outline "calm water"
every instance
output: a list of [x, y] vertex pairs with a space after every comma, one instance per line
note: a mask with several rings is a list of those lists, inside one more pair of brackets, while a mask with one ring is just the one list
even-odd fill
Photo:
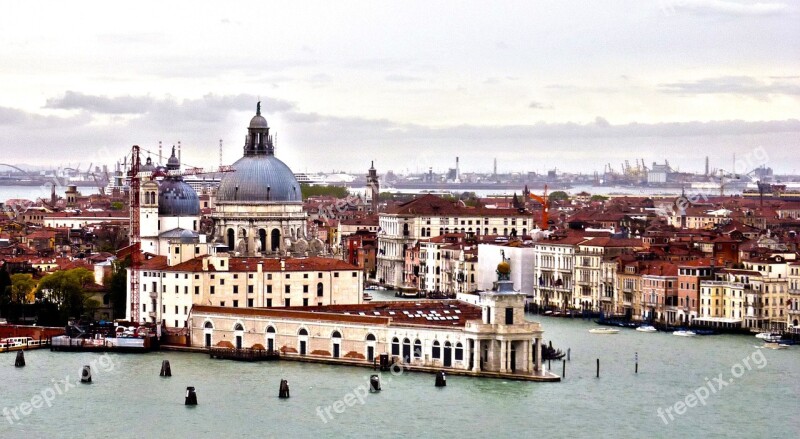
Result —
[[[206, 355], [169, 352], [121, 355], [108, 354], [114, 366], [99, 362], [92, 385], [78, 385], [54, 397], [52, 407], [42, 406], [13, 424], [0, 418], [0, 437], [50, 438], [55, 437], [189, 437], [201, 438], [254, 437], [432, 437], [589, 437], [796, 437], [800, 432], [800, 346], [783, 351], [757, 350], [755, 337], [738, 336], [680, 337], [623, 330], [617, 335], [590, 335], [587, 330], [597, 325], [583, 321], [539, 317], [555, 347], [572, 349], [566, 380], [560, 383], [534, 383], [449, 376], [447, 388], [434, 388], [434, 376], [420, 373], [383, 374], [383, 392], [363, 397], [364, 405], [352, 396], [353, 405], [337, 415], [332, 404], [365, 388], [370, 369], [285, 362], [247, 364], [209, 359]], [[101, 354], [28, 351], [26, 368], [13, 368], [14, 354], [0, 354], [0, 407], [11, 408], [53, 389], [53, 380], [77, 380], [82, 365], [101, 359]], [[721, 373], [726, 381], [733, 378], [730, 370], [748, 356], [752, 367], [726, 387], [707, 398], [705, 406], [692, 407], [665, 426], [656, 409], [669, 407]], [[185, 387], [196, 386], [199, 405], [190, 409], [183, 405]], [[277, 398], [279, 382], [284, 377], [290, 384], [292, 397], [286, 401]], [[159, 378], [161, 359], [171, 360], [173, 378]], [[595, 378], [595, 358], [601, 358], [601, 378]], [[639, 375], [634, 374], [634, 352], [640, 355]], [[766, 360], [763, 369], [756, 368], [755, 357]], [[325, 406], [331, 406], [332, 419], [324, 415]], [[325, 423], [316, 409], [321, 406]], [[552, 369], [561, 372], [561, 362]]]

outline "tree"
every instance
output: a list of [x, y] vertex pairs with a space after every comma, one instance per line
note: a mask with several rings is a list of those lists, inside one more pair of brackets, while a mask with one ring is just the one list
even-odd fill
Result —
[[11, 278], [7, 270], [7, 266], [4, 264], [0, 269], [0, 312], [5, 316], [8, 310], [8, 306], [11, 302], [11, 284], [12, 286]]
[[130, 266], [130, 256], [122, 260], [117, 260], [113, 262], [111, 275], [104, 279], [104, 284], [109, 291], [114, 318], [124, 318], [126, 309], [127, 292], [128, 286], [127, 273], [126, 269]]
[[548, 197], [549, 201], [557, 201], [568, 200], [569, 196], [566, 192], [562, 191], [555, 191], [551, 193], [550, 193]]
[[590, 201], [600, 201], [602, 202], [608, 200], [608, 197], [601, 195], [593, 195], [592, 197], [591, 195]]
[[348, 196], [348, 191], [346, 187], [340, 186], [322, 185], [324, 186], [301, 184], [301, 189], [302, 197], [304, 200], [312, 196], [332, 196], [336, 198], [344, 198]]
[[35, 292], [37, 284], [32, 275], [25, 273], [19, 273], [11, 275], [11, 280], [12, 284], [11, 289], [11, 301], [20, 304], [33, 303], [35, 296]]
[[62, 321], [66, 322], [69, 317], [79, 317], [83, 314], [88, 297], [84, 293], [86, 287], [94, 282], [94, 274], [90, 271], [84, 268], [78, 268], [65, 271], [57, 271], [42, 278], [36, 291], [45, 301], [57, 305], [60, 313]]

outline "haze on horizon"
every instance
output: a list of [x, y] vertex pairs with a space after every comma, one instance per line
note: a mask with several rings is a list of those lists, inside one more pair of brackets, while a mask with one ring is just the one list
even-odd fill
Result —
[[786, 1], [683, 0], [590, 2], [501, 2], [303, 2], [293, 3], [245, 2], [230, 4], [203, 2], [69, 3], [52, 1], [9, 4], [0, 19], [0, 149], [3, 163], [51, 164], [110, 163], [126, 154], [134, 143], [155, 152], [159, 139], [167, 148], [181, 140], [184, 162], [195, 166], [217, 166], [219, 139], [224, 139], [224, 163], [231, 163], [241, 155], [245, 129], [259, 99], [277, 141], [276, 154], [296, 172], [342, 170], [363, 173], [373, 159], [380, 172], [444, 171], [460, 157], [462, 171], [489, 172], [496, 157], [499, 172], [560, 170], [590, 172], [610, 163], [617, 171], [623, 160], [668, 161], [683, 171], [702, 171], [706, 154], [714, 168], [732, 169], [733, 154], [743, 158], [760, 146], [770, 155], [766, 164], [779, 173], [800, 173], [800, 36], [800, 5]]

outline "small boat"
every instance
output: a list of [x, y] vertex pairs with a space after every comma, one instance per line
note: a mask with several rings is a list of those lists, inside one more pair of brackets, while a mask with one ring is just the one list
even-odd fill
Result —
[[773, 342], [765, 342], [763, 347], [765, 348], [777, 350], [786, 349], [790, 348], [789, 347], [789, 345], [781, 343]]
[[657, 332], [657, 329], [654, 327], [650, 325], [642, 325], [636, 328], [637, 331], [650, 333]]
[[605, 328], [597, 328], [589, 330], [590, 333], [597, 334], [615, 334], [619, 333], [619, 329], [607, 328], [603, 327]]
[[366, 302], [370, 301], [374, 298], [368, 293], [364, 293], [362, 297], [362, 300]]
[[678, 336], [688, 337], [692, 337], [697, 335], [695, 332], [687, 330], [677, 330], [679, 331], [675, 331], [671, 334]]
[[776, 332], [763, 332], [755, 335], [755, 337], [761, 339], [765, 340], [772, 339], [779, 339], [781, 338], [781, 334]]

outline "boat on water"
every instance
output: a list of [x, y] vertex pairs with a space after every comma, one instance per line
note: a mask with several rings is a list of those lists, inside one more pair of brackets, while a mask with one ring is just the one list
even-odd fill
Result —
[[368, 293], [365, 292], [362, 296], [362, 300], [365, 302], [371, 301], [373, 298], [373, 296]]
[[693, 337], [697, 335], [694, 331], [686, 330], [677, 330], [672, 333], [673, 335], [678, 336], [689, 337]]
[[589, 330], [590, 333], [597, 334], [615, 334], [620, 333], [618, 329], [609, 328], [603, 327], [605, 328], [597, 328]]
[[31, 337], [8, 337], [10, 338], [0, 339], [0, 352], [4, 352], [24, 350], [35, 349], [49, 345], [47, 340], [38, 340]]
[[780, 333], [776, 332], [764, 332], [760, 333], [758, 333], [755, 337], [759, 339], [763, 340], [766, 342], [774, 342], [776, 343], [781, 340], [782, 336]]
[[650, 325], [642, 325], [638, 327], [637, 326], [636, 331], [650, 333], [657, 332], [656, 328]]
[[779, 343], [775, 342], [765, 342], [763, 346], [763, 348], [778, 350], [787, 349], [790, 347], [788, 344]]

